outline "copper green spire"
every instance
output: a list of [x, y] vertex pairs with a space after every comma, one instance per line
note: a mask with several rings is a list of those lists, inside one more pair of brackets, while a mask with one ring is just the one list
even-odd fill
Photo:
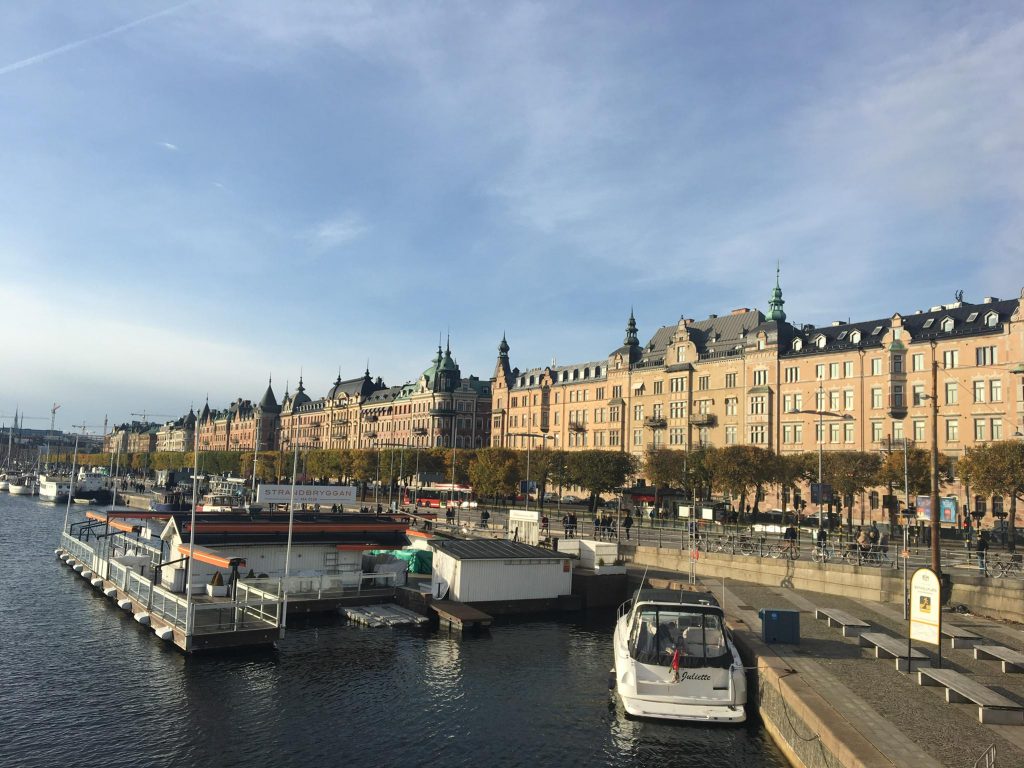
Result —
[[767, 319], [770, 321], [783, 322], [787, 319], [783, 306], [785, 302], [782, 296], [782, 292], [779, 281], [780, 266], [777, 263], [777, 276], [776, 285], [772, 292]]
[[624, 345], [629, 346], [638, 346], [637, 327], [632, 308], [630, 314], [626, 330], [626, 336], [624, 340]]

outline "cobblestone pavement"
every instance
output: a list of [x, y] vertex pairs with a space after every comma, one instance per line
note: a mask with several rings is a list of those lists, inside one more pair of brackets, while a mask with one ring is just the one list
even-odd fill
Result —
[[[918, 686], [916, 676], [898, 673], [893, 659], [875, 659], [872, 649], [860, 647], [856, 637], [844, 638], [840, 630], [814, 618], [815, 608], [839, 608], [871, 624], [872, 628], [905, 639], [907, 628], [900, 603], [888, 604], [795, 590], [780, 586], [765, 586], [727, 580], [724, 595], [722, 581], [709, 580], [704, 586], [723, 600], [727, 614], [737, 617], [760, 635], [761, 623], [757, 612], [764, 607], [800, 611], [801, 644], [771, 646], [886, 756], [898, 766], [971, 766], [992, 744], [996, 745], [999, 766], [1024, 766], [1024, 726], [981, 725], [975, 704], [946, 704], [944, 688]], [[973, 650], [950, 649], [947, 640], [942, 649], [942, 666], [958, 671], [1024, 705], [1024, 674], [1004, 674], [998, 662], [973, 660]], [[956, 612], [943, 613], [943, 622], [977, 633], [989, 644], [998, 644], [1024, 650], [1024, 627]], [[914, 642], [914, 647], [927, 653], [936, 667], [938, 658], [937, 648]], [[680, 574], [658, 574], [685, 581]]]

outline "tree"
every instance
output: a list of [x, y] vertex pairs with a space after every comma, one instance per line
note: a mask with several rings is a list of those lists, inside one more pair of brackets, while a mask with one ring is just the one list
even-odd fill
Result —
[[556, 464], [561, 458], [561, 452], [540, 448], [528, 452], [516, 451], [520, 467], [520, 477], [533, 482], [537, 485], [539, 502], [543, 507], [543, 498], [549, 478], [556, 469]]
[[469, 478], [478, 497], [502, 497], [514, 494], [519, 476], [518, 458], [516, 452], [502, 448], [487, 448], [478, 450], [469, 468]]
[[594, 511], [597, 497], [600, 493], [613, 490], [623, 485], [627, 477], [637, 471], [637, 459], [630, 454], [619, 451], [588, 450], [568, 453], [567, 464], [567, 474], [573, 484], [578, 485], [590, 492], [590, 509]]
[[[834, 493], [841, 500], [862, 494], [867, 487], [876, 483], [881, 465], [881, 458], [877, 453], [856, 451], [828, 451], [823, 454], [822, 477], [823, 481], [832, 485]], [[847, 527], [852, 530], [852, 505], [848, 508]]]
[[764, 485], [774, 482], [778, 472], [777, 465], [777, 457], [773, 452], [756, 446], [742, 445], [732, 445], [718, 450], [713, 459], [715, 485], [721, 490], [740, 499], [740, 519], [744, 520], [746, 499], [749, 493], [754, 492], [754, 511], [757, 512], [759, 492]]
[[983, 495], [1009, 496], [1010, 509], [1007, 519], [1007, 546], [1010, 551], [1015, 551], [1016, 523], [1016, 503], [1018, 498], [1024, 499], [1024, 442], [1013, 440], [1007, 440], [982, 445], [968, 450], [966, 456], [960, 462], [960, 473], [969, 479], [973, 487]]
[[647, 480], [655, 486], [655, 505], [658, 506], [657, 492], [659, 488], [679, 488], [685, 485], [688, 466], [687, 456], [684, 451], [659, 447], [651, 447], [646, 451], [643, 461], [643, 473]]
[[684, 481], [685, 486], [693, 490], [694, 500], [698, 498], [710, 498], [715, 479], [715, 469], [718, 453], [718, 449], [712, 447], [700, 446], [686, 453], [686, 471]]

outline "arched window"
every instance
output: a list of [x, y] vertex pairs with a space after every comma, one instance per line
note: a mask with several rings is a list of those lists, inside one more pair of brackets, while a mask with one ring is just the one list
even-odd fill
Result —
[[583, 379], [584, 378], [585, 379], [590, 377], [590, 371], [589, 367], [584, 369]]
[[595, 367], [595, 371], [594, 373], [595, 377], [600, 377], [601, 375], [601, 369], [600, 365]]

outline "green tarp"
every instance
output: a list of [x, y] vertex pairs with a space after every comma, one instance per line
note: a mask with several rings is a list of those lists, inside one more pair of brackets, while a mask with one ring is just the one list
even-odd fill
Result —
[[399, 550], [373, 550], [369, 553], [374, 555], [383, 554], [388, 554], [405, 561], [408, 565], [408, 572], [416, 574], [429, 574], [432, 570], [432, 551], [404, 549]]

